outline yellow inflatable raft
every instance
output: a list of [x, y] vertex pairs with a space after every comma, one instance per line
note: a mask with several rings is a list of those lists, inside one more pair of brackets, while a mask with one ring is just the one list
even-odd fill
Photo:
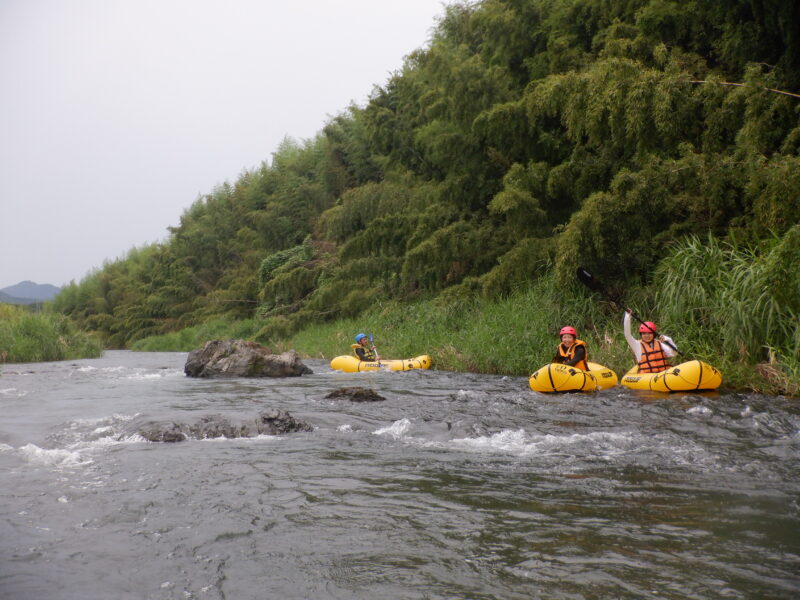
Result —
[[532, 374], [529, 379], [529, 386], [534, 391], [545, 393], [560, 392], [591, 392], [612, 387], [617, 383], [618, 379], [616, 373], [610, 369], [597, 363], [588, 362], [589, 372], [568, 365], [553, 363], [544, 366]]
[[661, 392], [679, 392], [716, 390], [722, 383], [722, 375], [716, 368], [702, 361], [692, 360], [678, 365], [657, 373], [638, 373], [638, 365], [634, 367], [624, 375], [621, 381], [622, 385], [632, 389], [656, 391]]
[[429, 369], [432, 364], [432, 358], [428, 355], [421, 355], [413, 358], [403, 359], [382, 359], [379, 361], [361, 361], [357, 357], [350, 355], [336, 356], [330, 363], [331, 369], [347, 372], [376, 371], [380, 370], [399, 371], [405, 371], [417, 369]]

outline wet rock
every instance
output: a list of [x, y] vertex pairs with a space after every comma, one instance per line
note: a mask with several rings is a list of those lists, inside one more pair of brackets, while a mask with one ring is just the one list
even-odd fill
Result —
[[386, 398], [380, 395], [372, 389], [360, 387], [350, 387], [348, 388], [340, 388], [326, 395], [325, 398], [330, 399], [348, 399], [354, 402], [370, 402], [386, 400]]
[[217, 340], [207, 342], [203, 348], [191, 351], [185, 364], [184, 371], [187, 376], [209, 378], [238, 377], [294, 377], [312, 373], [311, 369], [303, 364], [295, 350], [290, 350], [281, 354], [274, 354], [267, 348], [256, 343], [239, 339]]
[[138, 432], [142, 437], [149, 441], [156, 442], [178, 442], [187, 439], [186, 433], [182, 432], [179, 425], [175, 423], [157, 423], [151, 422], [142, 427]]
[[269, 409], [261, 412], [256, 420], [259, 429], [259, 433], [273, 435], [289, 433], [313, 431], [313, 427], [307, 423], [298, 420], [291, 416], [290, 413], [276, 409]]
[[277, 435], [289, 433], [313, 431], [313, 427], [307, 423], [296, 419], [288, 412], [275, 409], [268, 409], [258, 414], [255, 418], [235, 421], [219, 414], [209, 414], [203, 416], [195, 423], [157, 422], [151, 421], [137, 425], [137, 433], [147, 440], [153, 442], [179, 442], [187, 439], [232, 438], [253, 437], [260, 435]]

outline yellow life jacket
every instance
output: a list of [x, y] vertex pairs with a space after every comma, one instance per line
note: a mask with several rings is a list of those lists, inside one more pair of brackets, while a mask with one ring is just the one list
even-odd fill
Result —
[[[375, 355], [374, 351], [370, 348], [357, 343], [350, 345], [353, 351], [353, 355], [360, 360], [367, 361], [375, 361], [377, 357]], [[363, 358], [356, 352], [357, 348], [363, 350]]]
[[561, 342], [557, 348], [558, 355], [562, 364], [572, 360], [574, 357], [577, 347], [582, 346], [584, 349], [584, 358], [575, 364], [575, 367], [585, 371], [589, 370], [587, 362], [588, 360], [588, 350], [584, 341], [576, 339], [570, 347], [567, 350]]
[[650, 346], [640, 339], [641, 357], [638, 364], [639, 368], [639, 373], [655, 373], [663, 371], [669, 368], [668, 359], [659, 340], [654, 339]]

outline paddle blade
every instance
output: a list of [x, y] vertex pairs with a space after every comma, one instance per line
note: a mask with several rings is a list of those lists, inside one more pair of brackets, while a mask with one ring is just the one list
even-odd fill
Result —
[[599, 290], [601, 287], [599, 283], [592, 275], [592, 274], [582, 267], [578, 267], [576, 272], [579, 280], [590, 289], [595, 290]]
[[578, 267], [576, 272], [579, 280], [591, 290], [600, 294], [606, 300], [619, 307], [623, 307], [622, 302], [617, 293], [613, 293], [592, 275], [588, 270], [583, 267]]

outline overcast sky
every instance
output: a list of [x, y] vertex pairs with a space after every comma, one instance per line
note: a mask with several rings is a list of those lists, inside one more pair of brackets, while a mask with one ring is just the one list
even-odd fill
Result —
[[178, 225], [181, 214], [201, 195], [270, 159], [283, 138], [309, 139], [352, 102], [363, 106], [374, 85], [383, 85], [410, 52], [427, 44], [448, 0], [7, 0], [0, 0], [0, 289], [27, 280], [61, 286], [127, 253], [131, 248], [166, 239], [168, 226]]

